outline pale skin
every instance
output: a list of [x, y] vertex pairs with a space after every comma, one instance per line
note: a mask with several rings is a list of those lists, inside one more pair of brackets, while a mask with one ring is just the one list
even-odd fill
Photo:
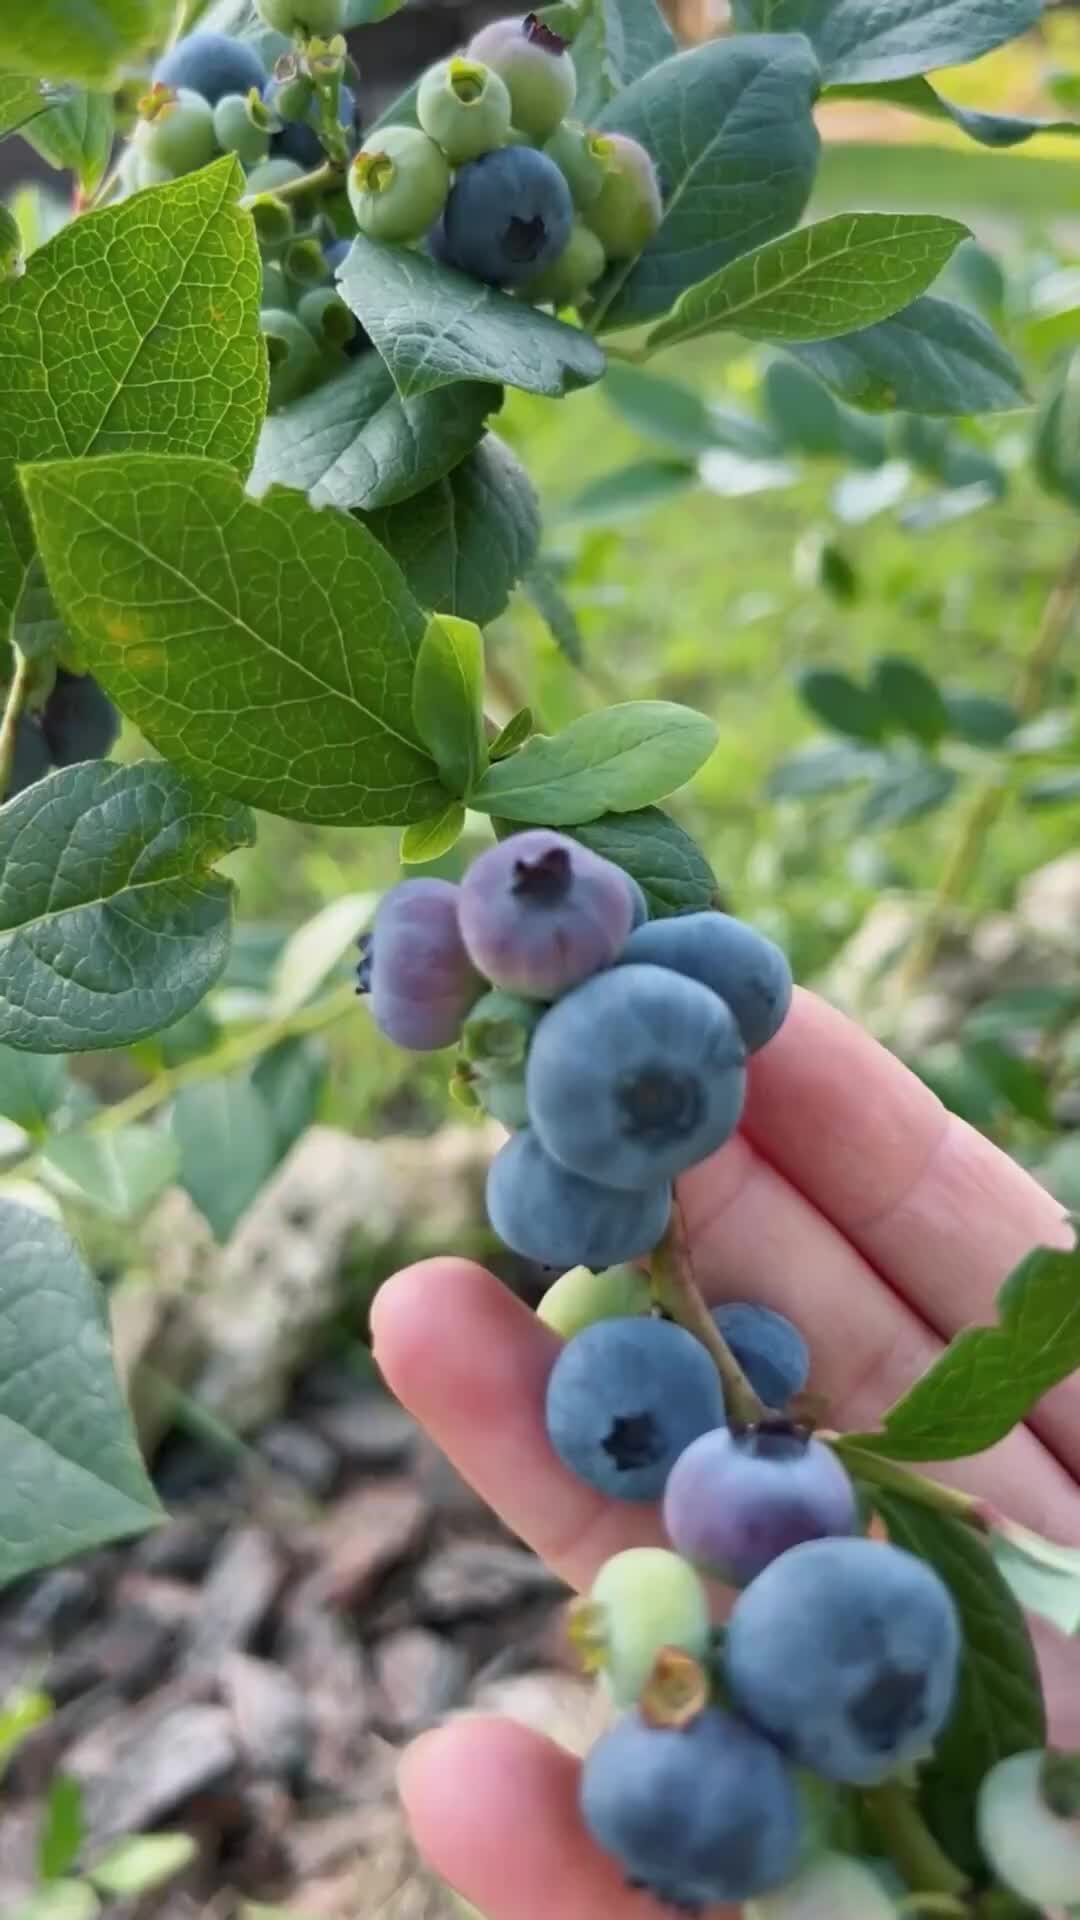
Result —
[[[789, 1314], [806, 1333], [814, 1359], [812, 1387], [828, 1398], [831, 1424], [850, 1431], [870, 1428], [958, 1329], [992, 1319], [994, 1291], [1016, 1262], [1036, 1244], [1069, 1246], [1071, 1232], [1059, 1204], [1009, 1158], [944, 1109], [920, 1081], [852, 1022], [801, 991], [781, 1033], [752, 1063], [746, 1113], [740, 1135], [681, 1183], [680, 1204], [699, 1286], [712, 1299], [754, 1299]], [[625, 1547], [661, 1539], [656, 1512], [605, 1501], [568, 1474], [547, 1444], [542, 1417], [544, 1385], [559, 1342], [490, 1274], [468, 1261], [446, 1258], [407, 1268], [380, 1291], [374, 1315], [375, 1353], [388, 1382], [487, 1502], [575, 1587], [586, 1588], [605, 1558]], [[586, 1837], [575, 1810], [579, 1761], [539, 1736], [504, 1720], [464, 1719], [417, 1741], [401, 1765], [401, 1792], [418, 1846], [433, 1868], [492, 1920], [645, 1920], [656, 1908], [624, 1887], [615, 1868]], [[949, 1468], [939, 1476], [986, 1499], [1021, 1523], [1065, 1544], [1080, 1545], [1080, 1374], [1048, 1394], [1025, 1425], [989, 1453]], [[1056, 1743], [1080, 1747], [1080, 1647], [1034, 1622]], [[707, 1920], [736, 1920], [736, 1910], [716, 1908]]]

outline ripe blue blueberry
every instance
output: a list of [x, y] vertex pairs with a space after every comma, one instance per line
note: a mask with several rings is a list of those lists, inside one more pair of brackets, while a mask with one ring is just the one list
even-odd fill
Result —
[[722, 1424], [726, 1415], [719, 1377], [707, 1350], [687, 1330], [662, 1319], [631, 1317], [598, 1321], [573, 1337], [563, 1348], [549, 1378], [546, 1400], [546, 1429], [554, 1450], [579, 1478], [607, 1496], [630, 1501], [658, 1500], [677, 1459], [694, 1440]]
[[784, 1883], [797, 1869], [801, 1840], [800, 1801], [794, 1777], [774, 1746], [719, 1708], [708, 1708], [682, 1728], [650, 1725], [637, 1708], [623, 1716], [585, 1757], [579, 1800], [585, 1826], [597, 1843], [617, 1861], [629, 1881], [653, 1892], [659, 1899], [691, 1907], [750, 1900]]
[[527, 1093], [533, 1126], [545, 1150], [574, 1173], [633, 1190], [670, 1178], [705, 1159], [733, 1133], [741, 1112], [745, 1083], [743, 1044], [730, 1011], [717, 996], [698, 982], [656, 966], [619, 966], [598, 975], [561, 1000], [543, 1019], [534, 1038], [527, 1069]]
[[488, 1216], [495, 1231], [510, 1249], [539, 1264], [563, 1269], [578, 1265], [603, 1268], [640, 1257], [657, 1246], [667, 1226], [671, 1207], [671, 1187], [662, 1181], [638, 1192], [618, 1191], [580, 1178], [547, 1157], [530, 1128], [514, 1134], [494, 1158], [488, 1175], [486, 1195]]
[[483, 282], [512, 289], [522, 286], [558, 258], [569, 239], [573, 222], [573, 207], [569, 189], [559, 168], [544, 154], [527, 146], [513, 145], [483, 155], [460, 168], [446, 203], [438, 245], [449, 264]]
[[572, 108], [576, 94], [576, 72], [565, 41], [530, 13], [523, 19], [516, 17], [494, 21], [479, 31], [469, 44], [469, 56], [492, 67], [509, 90], [514, 128], [532, 140], [543, 142], [549, 138]]
[[450, 171], [447, 161], [433, 141], [418, 128], [388, 126], [371, 135], [369, 146], [359, 151], [348, 173], [348, 196], [360, 232], [387, 242], [407, 243], [422, 237], [443, 211], [450, 185]]
[[1080, 1900], [1080, 1817], [1075, 1810], [1076, 1778], [1067, 1779], [1067, 1797], [1058, 1808], [1054, 1803], [1054, 1757], [1035, 1750], [1016, 1754], [999, 1762], [982, 1781], [978, 1798], [977, 1819], [980, 1844], [995, 1873], [1008, 1888], [1037, 1907], [1074, 1907]]
[[636, 932], [624, 951], [624, 960], [668, 967], [707, 986], [727, 1003], [735, 1018], [748, 1054], [758, 1050], [781, 1028], [792, 999], [792, 976], [786, 957], [774, 943], [749, 925], [721, 912], [706, 911], [658, 920]]
[[120, 731], [120, 715], [95, 679], [89, 674], [74, 674], [59, 668], [42, 715], [42, 733], [53, 764], [60, 767], [107, 756]]
[[463, 939], [477, 969], [496, 985], [531, 999], [550, 1000], [616, 959], [630, 932], [633, 902], [622, 870], [567, 837], [542, 828], [511, 836], [483, 853], [472, 864], [462, 884], [460, 914]]
[[649, 920], [650, 912], [647, 898], [639, 882], [625, 870], [623, 876], [631, 895], [633, 913], [632, 922], [632, 931]]
[[712, 1317], [758, 1397], [771, 1409], [782, 1409], [791, 1398], [806, 1388], [810, 1370], [809, 1348], [801, 1332], [782, 1314], [755, 1303], [730, 1302], [712, 1309]]
[[435, 878], [415, 878], [398, 883], [379, 902], [372, 929], [370, 968], [371, 1013], [381, 1031], [399, 1046], [414, 1051], [432, 1051], [453, 1044], [459, 1037], [466, 1013], [483, 989], [462, 946], [458, 922], [458, 889], [449, 882]]
[[723, 1427], [701, 1437], [680, 1456], [667, 1483], [664, 1499], [664, 1524], [673, 1548], [700, 1569], [735, 1586], [746, 1586], [785, 1551], [807, 1540], [852, 1535], [857, 1523], [856, 1495], [846, 1471], [829, 1448], [799, 1429], [780, 1420], [732, 1433]]
[[11, 799], [46, 776], [51, 771], [51, 760], [41, 727], [36, 717], [22, 712], [16, 723], [14, 755], [6, 791], [0, 792], [0, 802]]
[[949, 1716], [955, 1689], [961, 1635], [953, 1602], [939, 1576], [918, 1558], [890, 1544], [860, 1538], [815, 1540], [796, 1547], [774, 1560], [740, 1596], [730, 1617], [724, 1652], [724, 1674], [734, 1706], [796, 1762], [829, 1779], [857, 1785], [875, 1785], [927, 1755]]
[[226, 94], [247, 94], [253, 87], [262, 90], [267, 78], [263, 65], [252, 47], [224, 34], [208, 31], [197, 31], [180, 40], [162, 56], [153, 68], [152, 81], [175, 89], [187, 88], [200, 94], [213, 106]]

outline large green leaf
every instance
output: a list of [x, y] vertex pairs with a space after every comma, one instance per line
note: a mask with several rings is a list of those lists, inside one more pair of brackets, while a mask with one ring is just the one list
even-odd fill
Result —
[[[711, 409], [694, 387], [635, 365], [614, 361], [608, 367], [602, 390], [604, 397], [634, 430], [663, 444], [682, 457], [693, 459], [720, 444]], [[780, 450], [774, 438], [747, 415], [746, 422], [752, 435], [756, 432], [760, 437], [757, 443], [742, 450], [771, 455]]]
[[571, 836], [628, 871], [641, 884], [654, 919], [680, 913], [706, 910], [719, 904], [719, 887], [715, 876], [697, 845], [677, 822], [654, 806], [627, 813], [603, 815], [598, 819], [570, 827]]
[[171, 22], [174, 0], [38, 0], [30, 7], [9, 0], [0, 14], [0, 65], [48, 79], [77, 81], [88, 86], [105, 85], [116, 78], [121, 68], [163, 38]]
[[571, 49], [579, 84], [573, 112], [580, 121], [591, 125], [612, 97], [676, 52], [676, 38], [655, 0], [592, 0], [575, 35]]
[[1041, 400], [1036, 421], [1032, 454], [1034, 470], [1043, 488], [1075, 505], [1080, 505], [1080, 348], [1064, 358], [1051, 374]]
[[451, 613], [485, 627], [505, 610], [513, 589], [530, 568], [540, 543], [539, 507], [528, 474], [509, 448], [492, 433], [472, 453], [441, 481], [394, 507], [363, 516], [363, 523], [394, 558], [416, 600], [427, 609]]
[[1080, 1369], [1080, 1250], [1039, 1249], [1026, 1257], [1007, 1279], [998, 1297], [998, 1324], [969, 1328], [957, 1335], [928, 1371], [884, 1417], [880, 1433], [854, 1437], [858, 1445], [891, 1458], [920, 1461], [951, 1460], [985, 1451], [1006, 1436], [1051, 1388]]
[[952, 123], [980, 144], [995, 149], [1006, 149], [1021, 144], [1041, 133], [1080, 135], [1080, 120], [1065, 118], [1053, 119], [992, 112], [966, 107], [945, 98], [921, 74], [865, 85], [844, 85], [828, 89], [828, 97], [852, 98], [895, 105], [927, 117]]
[[716, 740], [716, 726], [700, 713], [667, 701], [630, 702], [583, 715], [555, 736], [534, 736], [520, 751], [490, 767], [471, 798], [475, 808], [517, 822], [562, 826], [593, 822], [603, 811], [621, 813], [647, 806], [685, 784], [709, 757]]
[[811, 112], [819, 84], [818, 68], [808, 43], [795, 35], [717, 40], [673, 57], [617, 96], [598, 118], [601, 128], [634, 136], [650, 151], [658, 169], [665, 208], [660, 228], [638, 259], [616, 269], [600, 287], [595, 313], [605, 328], [630, 326], [665, 313], [678, 295], [740, 255], [796, 225], [806, 206], [817, 166], [819, 143]]
[[811, 40], [829, 80], [867, 82], [921, 74], [929, 70], [968, 62], [1026, 31], [1039, 17], [1043, 0], [734, 0], [735, 23], [744, 30], [804, 32]]
[[196, 1083], [179, 1091], [172, 1109], [172, 1134], [179, 1151], [179, 1180], [209, 1223], [217, 1239], [224, 1241], [268, 1178], [279, 1158], [278, 1135], [269, 1107], [248, 1073], [236, 1073]]
[[42, 1150], [42, 1179], [63, 1198], [74, 1198], [91, 1209], [121, 1221], [135, 1220], [175, 1177], [179, 1158], [173, 1141], [158, 1128], [142, 1125], [98, 1133], [72, 1131], [57, 1135]]
[[80, 90], [73, 91], [69, 97], [33, 119], [22, 129], [24, 138], [51, 166], [73, 172], [83, 192], [91, 192], [103, 177], [113, 145], [114, 121], [111, 95]]
[[303, 495], [276, 489], [255, 504], [231, 469], [213, 461], [138, 454], [24, 469], [24, 481], [53, 593], [93, 672], [160, 751], [222, 791], [290, 818], [343, 824], [404, 824], [429, 813], [446, 799], [411, 721], [412, 673], [425, 622], [394, 564], [364, 528], [346, 515], [312, 508]]
[[606, 365], [603, 351], [589, 334], [408, 249], [383, 245], [359, 236], [337, 276], [342, 295], [363, 324], [390, 371], [399, 393], [407, 399], [461, 380], [500, 383], [556, 398], [599, 379]]
[[0, 1050], [0, 1117], [10, 1120], [30, 1134], [39, 1136], [45, 1133], [50, 1117], [64, 1100], [69, 1085], [66, 1061], [53, 1056], [40, 1056], [3, 1046]]
[[921, 1807], [937, 1837], [965, 1868], [977, 1871], [979, 1859], [974, 1823], [978, 1788], [989, 1769], [1009, 1754], [1043, 1746], [1046, 1735], [1046, 1718], [1035, 1654], [1021, 1608], [980, 1537], [962, 1522], [877, 1488], [871, 1493], [895, 1545], [913, 1552], [936, 1569], [948, 1588], [959, 1612], [963, 1646], [953, 1714], [919, 1778]]
[[[50, 98], [53, 91], [29, 75], [20, 73], [0, 72], [0, 138], [23, 128], [33, 119], [50, 111]], [[67, 100], [70, 90], [56, 90], [57, 102]]]
[[450, 794], [467, 798], [488, 761], [484, 713], [484, 639], [476, 623], [450, 615], [434, 614], [428, 624], [417, 660], [413, 691], [413, 713], [418, 732], [435, 761]]
[[5, 1469], [0, 1487], [0, 1587], [35, 1568], [62, 1560], [81, 1550], [145, 1530], [160, 1517], [160, 1509], [138, 1455], [129, 1417], [116, 1381], [102, 1296], [97, 1284], [62, 1227], [46, 1217], [0, 1197], [0, 1320], [5, 1334], [0, 1349], [0, 1421]]
[[224, 968], [229, 942], [233, 887], [211, 870], [219, 856], [254, 840], [254, 824], [246, 808], [208, 793], [167, 765], [149, 761], [122, 768], [103, 762], [87, 762], [53, 774], [0, 808], [0, 1042], [32, 1052], [50, 1053], [117, 1046], [145, 1036], [178, 1019], [200, 1000]]
[[923, 295], [897, 316], [833, 341], [799, 346], [792, 351], [844, 399], [871, 410], [896, 409], [929, 414], [962, 415], [1023, 407], [1027, 398], [1019, 367], [988, 326], [973, 313], [934, 296]]
[[206, 454], [248, 471], [267, 397], [265, 350], [257, 327], [262, 275], [252, 224], [236, 203], [244, 179], [234, 159], [223, 159], [204, 171], [75, 221], [30, 255], [24, 277], [0, 286], [0, 388], [9, 398], [0, 410], [0, 636], [6, 631], [33, 555], [33, 537], [16, 479], [16, 464], [131, 449], [164, 454]]
[[670, 315], [649, 333], [648, 346], [652, 349], [727, 330], [765, 341], [805, 341], [831, 338], [888, 318], [924, 291], [935, 279], [958, 244], [971, 235], [960, 222], [934, 215], [866, 213], [836, 215], [767, 243], [732, 262], [681, 295]]
[[249, 487], [257, 494], [274, 482], [306, 490], [314, 504], [370, 510], [393, 505], [438, 481], [463, 459], [482, 436], [486, 418], [502, 404], [502, 389], [489, 383], [463, 381], [402, 400], [381, 357], [368, 351], [331, 381], [266, 419]]

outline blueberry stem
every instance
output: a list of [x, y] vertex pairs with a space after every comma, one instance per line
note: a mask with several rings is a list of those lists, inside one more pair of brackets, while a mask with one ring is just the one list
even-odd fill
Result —
[[911, 1791], [899, 1781], [889, 1781], [865, 1791], [861, 1797], [865, 1809], [899, 1871], [917, 1894], [951, 1896], [957, 1900], [967, 1892], [970, 1882], [942, 1849], [924, 1822]]
[[[340, 184], [344, 168], [328, 160], [310, 172], [285, 182], [273, 189], [272, 197], [276, 200], [288, 202]], [[250, 207], [251, 199], [243, 199], [239, 204]]]
[[689, 1254], [674, 1215], [665, 1236], [650, 1258], [650, 1279], [653, 1298], [674, 1320], [701, 1341], [712, 1356], [723, 1385], [726, 1407], [733, 1426], [754, 1426], [768, 1417], [768, 1410], [758, 1397], [712, 1317], [693, 1277]]
[[817, 1438], [829, 1444], [855, 1479], [869, 1485], [897, 1491], [916, 1504], [946, 1513], [984, 1532], [990, 1530], [985, 1506], [972, 1496], [917, 1473], [901, 1464], [851, 1443], [841, 1434], [819, 1432]]
[[0, 802], [4, 798], [12, 773], [18, 724], [30, 691], [31, 675], [30, 660], [19, 649], [14, 648], [14, 671], [8, 690], [0, 726]]

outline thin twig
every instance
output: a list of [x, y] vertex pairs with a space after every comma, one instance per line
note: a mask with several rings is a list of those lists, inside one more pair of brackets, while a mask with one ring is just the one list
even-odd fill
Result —
[[970, 1883], [944, 1852], [926, 1826], [910, 1790], [900, 1782], [888, 1781], [861, 1794], [864, 1807], [882, 1839], [893, 1862], [916, 1893], [961, 1896], [968, 1890]]
[[18, 725], [30, 689], [31, 669], [28, 657], [16, 648], [14, 652], [14, 673], [8, 689], [3, 715], [0, 721], [0, 803], [6, 796], [13, 768]]
[[723, 1385], [726, 1407], [733, 1424], [744, 1426], [755, 1425], [767, 1418], [769, 1411], [760, 1400], [716, 1324], [693, 1278], [689, 1254], [677, 1218], [677, 1209], [666, 1235], [649, 1260], [650, 1276], [654, 1300], [677, 1322], [701, 1341], [712, 1356]]

